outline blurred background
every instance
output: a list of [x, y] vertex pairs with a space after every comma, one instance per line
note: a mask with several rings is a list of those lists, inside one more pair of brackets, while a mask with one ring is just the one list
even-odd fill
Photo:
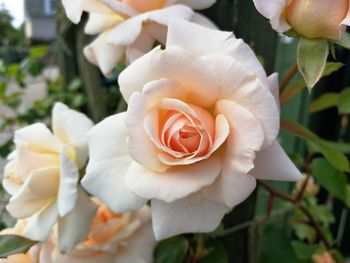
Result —
[[[50, 116], [52, 104], [56, 101], [62, 101], [71, 107], [85, 112], [96, 122], [109, 115], [126, 109], [126, 105], [119, 92], [117, 83], [118, 73], [123, 69], [123, 65], [118, 65], [112, 78], [107, 79], [102, 76], [97, 68], [86, 61], [82, 53], [83, 47], [93, 39], [83, 33], [85, 17], [80, 25], [74, 25], [66, 18], [59, 1], [51, 0], [0, 0], [0, 171], [4, 167], [6, 156], [11, 152], [13, 131], [19, 127], [38, 121], [47, 122]], [[273, 208], [275, 215], [268, 221], [263, 220], [266, 213], [269, 196], [265, 190], [259, 190], [224, 219], [225, 228], [239, 226], [231, 235], [217, 238], [226, 248], [230, 261], [247, 263], [260, 262], [268, 263], [309, 262], [318, 245], [315, 234], [300, 221], [286, 222], [284, 213], [278, 211], [289, 209], [284, 202], [275, 202]], [[295, 61], [297, 44], [296, 40], [278, 35], [272, 30], [268, 22], [255, 9], [250, 0], [219, 0], [211, 9], [203, 11], [222, 29], [234, 31], [236, 36], [245, 40], [257, 53], [269, 74], [277, 70], [282, 77]], [[314, 113], [309, 108], [311, 100], [326, 92], [340, 92], [350, 85], [350, 52], [340, 48], [336, 53], [337, 60], [346, 65], [332, 64], [342, 69], [322, 79], [311, 96], [304, 88], [296, 98], [284, 105], [282, 109], [282, 119], [297, 121], [307, 126], [325, 140], [331, 140], [342, 143], [342, 152], [350, 155], [350, 144], [344, 143], [350, 139], [348, 112], [339, 115], [336, 107]], [[349, 210], [350, 200], [346, 203], [333, 198], [332, 194], [321, 186], [312, 198], [323, 205], [316, 212], [322, 225], [330, 236], [332, 240], [340, 249], [335, 252], [350, 257], [350, 219]], [[279, 140], [290, 155], [301, 168], [310, 149], [303, 141], [283, 132]], [[284, 192], [294, 192], [293, 185], [286, 183], [273, 183], [277, 188]], [[14, 223], [1, 207], [1, 228]], [[253, 220], [259, 223], [244, 227], [242, 223]], [[0, 205], [5, 203], [7, 197], [2, 190]], [[293, 81], [294, 86], [301, 82], [299, 75]], [[292, 238], [297, 241], [290, 244]]]

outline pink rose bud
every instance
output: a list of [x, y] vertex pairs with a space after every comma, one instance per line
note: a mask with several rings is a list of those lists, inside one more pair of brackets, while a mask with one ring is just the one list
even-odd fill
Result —
[[329, 252], [325, 252], [321, 254], [317, 254], [313, 256], [313, 259], [312, 257], [314, 263], [336, 263], [336, 262], [333, 258], [331, 254]]
[[341, 35], [345, 30], [345, 26], [339, 26], [346, 17], [349, 7], [349, 0], [299, 0], [292, 0], [285, 10], [285, 17], [287, 21], [293, 29], [295, 31], [300, 34], [309, 38], [318, 38], [339, 39]]
[[350, 0], [253, 0], [256, 8], [262, 15], [269, 19], [273, 29], [280, 33], [283, 33], [291, 29], [303, 36], [309, 38], [322, 38], [338, 40], [342, 37], [342, 33], [345, 32], [346, 26], [350, 26]]

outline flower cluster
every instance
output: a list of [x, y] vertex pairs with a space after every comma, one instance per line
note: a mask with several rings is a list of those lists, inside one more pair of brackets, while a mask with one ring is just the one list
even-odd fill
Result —
[[[277, 138], [280, 127], [280, 112], [277, 74], [267, 75], [250, 47], [231, 33], [216, 30], [211, 22], [193, 11], [211, 6], [216, 1], [204, 0], [63, 0], [67, 15], [74, 23], [79, 23], [83, 11], [90, 13], [85, 32], [98, 35], [94, 42], [85, 49], [85, 54], [90, 61], [100, 67], [103, 73], [108, 74], [123, 59], [130, 64], [119, 76], [120, 91], [128, 105], [127, 111], [110, 116], [95, 126], [86, 116], [58, 102], [54, 107], [52, 115], [52, 131], [43, 124], [35, 124], [18, 130], [15, 134], [16, 149], [9, 157], [9, 162], [5, 169], [3, 187], [12, 196], [6, 209], [19, 221], [15, 228], [5, 232], [24, 236], [41, 242], [26, 254], [9, 257], [6, 262], [112, 262], [151, 262], [155, 241], [183, 233], [211, 232], [219, 225], [224, 215], [246, 199], [256, 188], [257, 179], [299, 181], [301, 174], [278, 143]], [[294, 21], [293, 10], [288, 6], [288, 21]], [[279, 15], [268, 13], [271, 19], [285, 22]], [[260, 9], [273, 9], [255, 0]], [[156, 42], [164, 45], [153, 48]]]

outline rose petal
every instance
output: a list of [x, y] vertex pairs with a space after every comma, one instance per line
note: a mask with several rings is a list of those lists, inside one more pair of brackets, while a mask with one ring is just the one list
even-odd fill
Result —
[[93, 126], [93, 122], [85, 115], [79, 112], [72, 110], [62, 103], [55, 103], [53, 110], [52, 117], [52, 124], [54, 133], [62, 142], [66, 143], [70, 143], [74, 145], [74, 149], [76, 152], [75, 160], [79, 168], [84, 166], [88, 157], [87, 150], [88, 152], [87, 143], [87, 133]]
[[[36, 151], [32, 151], [32, 145], [18, 144], [17, 142], [17, 148], [16, 153], [17, 157], [16, 164], [16, 175], [20, 177], [24, 182], [32, 171], [46, 167], [59, 167], [59, 158], [57, 153], [45, 152], [42, 150]], [[33, 149], [36, 150], [38, 149]]]
[[278, 77], [278, 73], [274, 73], [269, 76], [267, 80], [269, 84], [270, 90], [276, 101], [276, 103], [280, 108], [279, 91], [279, 86]]
[[85, 34], [89, 34], [93, 35], [105, 32], [115, 26], [119, 23], [123, 21], [123, 19], [119, 16], [115, 14], [109, 14], [109, 15], [94, 13], [89, 13], [89, 18], [87, 22], [84, 30]]
[[60, 179], [59, 185], [59, 189], [57, 199], [57, 203], [59, 214], [62, 217], [66, 216], [69, 213], [74, 209], [78, 196], [77, 190], [79, 178], [80, 177], [78, 168], [74, 162], [66, 156], [65, 150], [69, 148], [67, 146], [61, 155]]
[[156, 199], [152, 199], [152, 215], [154, 232], [157, 240], [161, 240], [173, 236], [184, 233], [210, 232], [217, 228], [223, 217], [229, 210], [226, 206], [204, 199], [200, 192], [171, 203], [167, 203]]
[[153, 46], [155, 41], [146, 31], [142, 31], [134, 43], [129, 46], [127, 46], [126, 51], [126, 59], [129, 64], [138, 59], [138, 58], [142, 56], [152, 49]]
[[84, 49], [84, 54], [87, 60], [91, 63], [99, 67], [102, 73], [107, 76], [110, 75], [113, 70], [122, 59], [125, 53], [125, 46], [118, 46], [109, 44], [107, 41], [110, 31], [106, 31], [100, 35], [90, 44]]
[[15, 133], [15, 138], [14, 140], [17, 146], [19, 144], [30, 146], [30, 148], [36, 151], [45, 152], [58, 153], [62, 145], [61, 143], [51, 132], [45, 125], [41, 123], [30, 125], [21, 129], [17, 130]]
[[54, 200], [56, 196], [58, 190], [59, 180], [59, 169], [55, 167], [45, 168], [36, 170], [32, 172], [26, 181], [23, 185], [20, 191], [10, 199], [9, 203], [6, 208], [10, 214], [14, 217], [19, 219], [28, 217], [42, 210], [46, 205]]
[[132, 211], [140, 208], [146, 204], [147, 200], [144, 199], [133, 193], [125, 184], [125, 177], [129, 170], [132, 160], [127, 157], [122, 157], [99, 163], [89, 167], [85, 176], [82, 181], [82, 186], [91, 194], [95, 196], [104, 202], [116, 213], [123, 213]]
[[65, 10], [67, 16], [73, 23], [78, 24], [80, 21], [83, 11], [91, 12], [95, 12], [105, 14], [111, 13], [112, 11], [109, 7], [99, 0], [77, 0], [73, 1], [69, 0], [62, 0], [62, 3]]
[[58, 216], [58, 214], [57, 207], [55, 202], [52, 203], [48, 205], [48, 206], [38, 213], [34, 215], [27, 220], [27, 225], [24, 231], [23, 236], [27, 238], [32, 240], [43, 241], [47, 240], [52, 229], [57, 220]]
[[235, 169], [239, 174], [246, 174], [254, 167], [253, 163], [256, 155], [256, 152], [260, 150], [264, 141], [264, 134], [261, 123], [255, 118], [253, 114], [243, 107], [232, 101], [223, 100], [218, 102], [217, 107], [217, 111], [221, 114], [225, 116], [229, 123], [230, 127], [230, 134], [225, 144], [226, 145], [226, 149], [223, 155], [224, 159], [224, 168], [228, 166]]
[[[151, 82], [146, 85], [144, 93], [135, 93], [131, 96], [127, 113], [126, 122], [126, 126], [129, 134], [128, 149], [129, 153], [135, 161], [153, 170], [162, 171], [166, 170], [168, 167], [160, 162], [157, 156], [158, 148], [155, 146], [146, 132], [143, 123], [148, 111], [155, 107], [163, 97], [176, 97], [183, 93], [183, 88], [177, 82], [164, 79], [152, 82]], [[143, 153], [147, 152], [147, 154]]]
[[260, 13], [267, 18], [270, 19], [270, 22], [274, 30], [281, 33], [285, 32], [291, 28], [286, 21], [283, 14], [287, 3], [285, 0], [253, 0], [255, 6]]
[[270, 147], [260, 152], [258, 152], [254, 163], [255, 167], [251, 172], [252, 176], [258, 179], [267, 180], [292, 181], [299, 181], [302, 177], [301, 173], [293, 163], [280, 145], [276, 140]]
[[93, 203], [89, 197], [83, 190], [79, 188], [78, 193], [78, 197], [75, 208], [73, 211], [64, 217], [58, 220], [58, 229], [59, 243], [60, 251], [64, 253], [71, 251], [78, 243], [86, 239], [90, 231], [91, 225], [97, 210], [97, 206]]
[[[116, 45], [120, 45], [124, 46], [132, 44], [137, 38], [140, 34], [143, 29], [143, 22], [151, 23], [149, 22], [155, 22], [162, 25], [168, 25], [169, 17], [189, 20], [194, 12], [190, 8], [183, 6], [177, 5], [179, 6], [173, 6], [149, 12], [144, 13], [130, 18], [121, 23], [114, 28], [109, 35], [108, 39], [108, 43]], [[128, 34], [123, 33], [128, 31]]]
[[220, 93], [218, 99], [231, 100], [250, 111], [260, 122], [263, 127], [265, 134], [265, 138], [264, 147], [269, 146], [276, 138], [279, 132], [279, 122], [280, 117], [279, 108], [276, 103], [275, 99], [271, 93], [269, 87], [264, 85], [262, 81], [248, 68], [239, 62], [227, 56], [221, 55], [210, 55], [205, 57], [207, 63], [217, 74], [218, 78], [217, 82], [220, 83]]
[[151, 222], [149, 222], [143, 226], [132, 236], [128, 240], [128, 246], [119, 253], [117, 257], [118, 259], [118, 263], [129, 263], [131, 262], [136, 263], [153, 262], [153, 252], [156, 245], [156, 241], [154, 235]]
[[181, 159], [174, 158], [166, 154], [160, 153], [158, 155], [160, 160], [164, 163], [170, 165], [186, 165], [191, 164], [207, 159], [224, 143], [228, 136], [230, 132], [230, 128], [227, 119], [222, 115], [218, 115], [216, 119], [215, 130], [215, 135], [214, 142], [211, 148], [207, 153], [202, 156], [195, 157], [191, 156], [191, 158]]
[[255, 153], [260, 150], [264, 139], [264, 133], [258, 120], [248, 111], [234, 102], [228, 101], [220, 101], [217, 106], [217, 111], [226, 116], [231, 128], [229, 137], [226, 142], [226, 147], [223, 153], [223, 168], [222, 172], [214, 184], [208, 187], [204, 190], [206, 194], [211, 200], [225, 204], [229, 207], [232, 208], [247, 198], [256, 187], [256, 182], [254, 178], [247, 174], [254, 166]]
[[[131, 95], [135, 92], [141, 92], [147, 83], [165, 78], [180, 83], [180, 85], [186, 89], [186, 92], [182, 92], [182, 94], [186, 94], [188, 102], [201, 107], [208, 107], [215, 103], [216, 95], [218, 92], [218, 85], [212, 71], [204, 61], [190, 53], [177, 47], [173, 46], [161, 51], [160, 47], [159, 47], [150, 52], [133, 63], [119, 75], [119, 81], [122, 94], [126, 101], [129, 101]], [[139, 76], [136, 78], [133, 76]]]
[[[82, 185], [87, 191], [100, 199], [108, 205], [113, 211], [122, 213], [141, 208], [147, 201], [132, 193], [126, 186], [124, 180], [126, 174], [132, 161], [129, 156], [126, 143], [128, 135], [124, 123], [126, 114], [122, 113], [109, 117], [98, 124], [89, 132], [90, 159], [85, 175], [82, 181]], [[118, 198], [115, 197], [118, 192]]]
[[217, 25], [213, 24], [215, 23], [213, 22], [205, 16], [199, 13], [197, 13], [195, 12], [192, 16], [190, 21], [194, 23], [205, 27], [211, 29], [218, 29]]
[[[182, 20], [178, 19], [172, 19], [168, 26], [167, 47], [168, 48], [172, 46], [179, 47], [187, 51], [196, 56], [207, 54], [216, 53], [222, 48], [223, 44], [226, 40], [232, 36], [232, 32], [228, 32], [215, 30], [206, 28], [202, 26]], [[183, 29], [186, 28], [186, 31]]]
[[125, 179], [126, 184], [133, 192], [142, 197], [149, 199], [155, 198], [167, 202], [171, 202], [185, 197], [199, 190], [205, 186], [212, 184], [219, 174], [221, 170], [220, 158], [212, 157], [211, 158], [202, 162], [184, 167], [173, 167], [162, 173], [153, 172], [135, 162], [130, 166]]

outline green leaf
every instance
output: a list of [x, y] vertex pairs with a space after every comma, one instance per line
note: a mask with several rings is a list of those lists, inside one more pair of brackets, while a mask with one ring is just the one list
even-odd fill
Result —
[[297, 224], [293, 224], [292, 226], [295, 232], [295, 234], [298, 238], [298, 239], [312, 243], [316, 240], [317, 234], [315, 229], [309, 225], [308, 224], [300, 223], [295, 223]]
[[321, 251], [320, 247], [319, 245], [311, 244], [307, 244], [303, 242], [299, 241], [292, 241], [292, 245], [295, 252], [295, 253], [300, 261], [310, 262], [312, 258], [313, 255]]
[[321, 78], [325, 68], [329, 52], [329, 47], [327, 39], [314, 39], [300, 38], [298, 49], [298, 57], [297, 55], [298, 68], [304, 79], [306, 84], [310, 91]]
[[335, 222], [335, 218], [330, 208], [329, 208], [325, 205], [319, 205], [310, 207], [311, 212], [314, 216], [316, 218], [323, 224], [327, 226]]
[[[282, 104], [285, 103], [295, 96], [304, 89], [306, 85], [304, 80], [299, 80], [290, 86], [282, 93], [280, 97], [280, 101]], [[325, 77], [330, 75], [338, 70], [342, 67], [344, 66], [344, 64], [335, 62], [328, 62], [323, 73], [322, 77]]]
[[0, 258], [5, 258], [11, 255], [20, 254], [26, 253], [32, 246], [38, 243], [37, 241], [33, 241], [20, 236], [12, 235], [1, 235], [0, 238]]
[[340, 94], [336, 93], [330, 92], [331, 93], [326, 93], [316, 99], [312, 101], [309, 107], [309, 112], [312, 113], [318, 112], [332, 107], [336, 107], [338, 105], [339, 95]]
[[342, 91], [339, 96], [338, 108], [340, 113], [343, 114], [349, 114], [350, 112], [350, 88], [347, 88]]
[[48, 55], [50, 49], [48, 45], [39, 45], [37, 46], [31, 47], [29, 50], [29, 55], [30, 57], [35, 59], [40, 58], [42, 58]]
[[263, 236], [261, 242], [261, 252], [260, 263], [280, 263], [282, 259], [284, 263], [297, 263], [298, 260], [292, 246], [290, 242], [290, 238], [287, 234], [285, 228], [272, 224], [268, 224], [263, 231]]
[[317, 158], [312, 161], [312, 174], [317, 178], [317, 182], [323, 187], [331, 194], [335, 197], [347, 203], [347, 180], [345, 176], [341, 171], [337, 170], [326, 160], [322, 158]]
[[342, 37], [339, 41], [335, 41], [333, 42], [347, 49], [350, 49], [350, 34], [346, 32], [345, 31], [342, 35]]
[[182, 263], [185, 258], [186, 255], [189, 247], [189, 242], [185, 237], [181, 236], [177, 236], [163, 241], [159, 243], [155, 251], [154, 258], [154, 262], [157, 263]]
[[350, 185], [347, 185], [347, 193], [346, 204], [350, 209]]
[[303, 139], [314, 144], [329, 162], [336, 168], [342, 171], [349, 171], [349, 162], [345, 155], [341, 152], [334, 148], [326, 141], [321, 139], [315, 134], [300, 124], [292, 121], [284, 121], [280, 124], [282, 128], [292, 133], [298, 137]]
[[229, 262], [229, 258], [226, 250], [221, 243], [218, 242], [213, 240], [209, 240], [211, 241], [206, 242], [205, 246], [207, 250], [207, 255], [196, 262], [200, 263], [227, 263]]
[[35, 77], [36, 76], [40, 75], [44, 69], [45, 65], [39, 60], [31, 58], [29, 58], [22, 62], [22, 67], [30, 74]]

